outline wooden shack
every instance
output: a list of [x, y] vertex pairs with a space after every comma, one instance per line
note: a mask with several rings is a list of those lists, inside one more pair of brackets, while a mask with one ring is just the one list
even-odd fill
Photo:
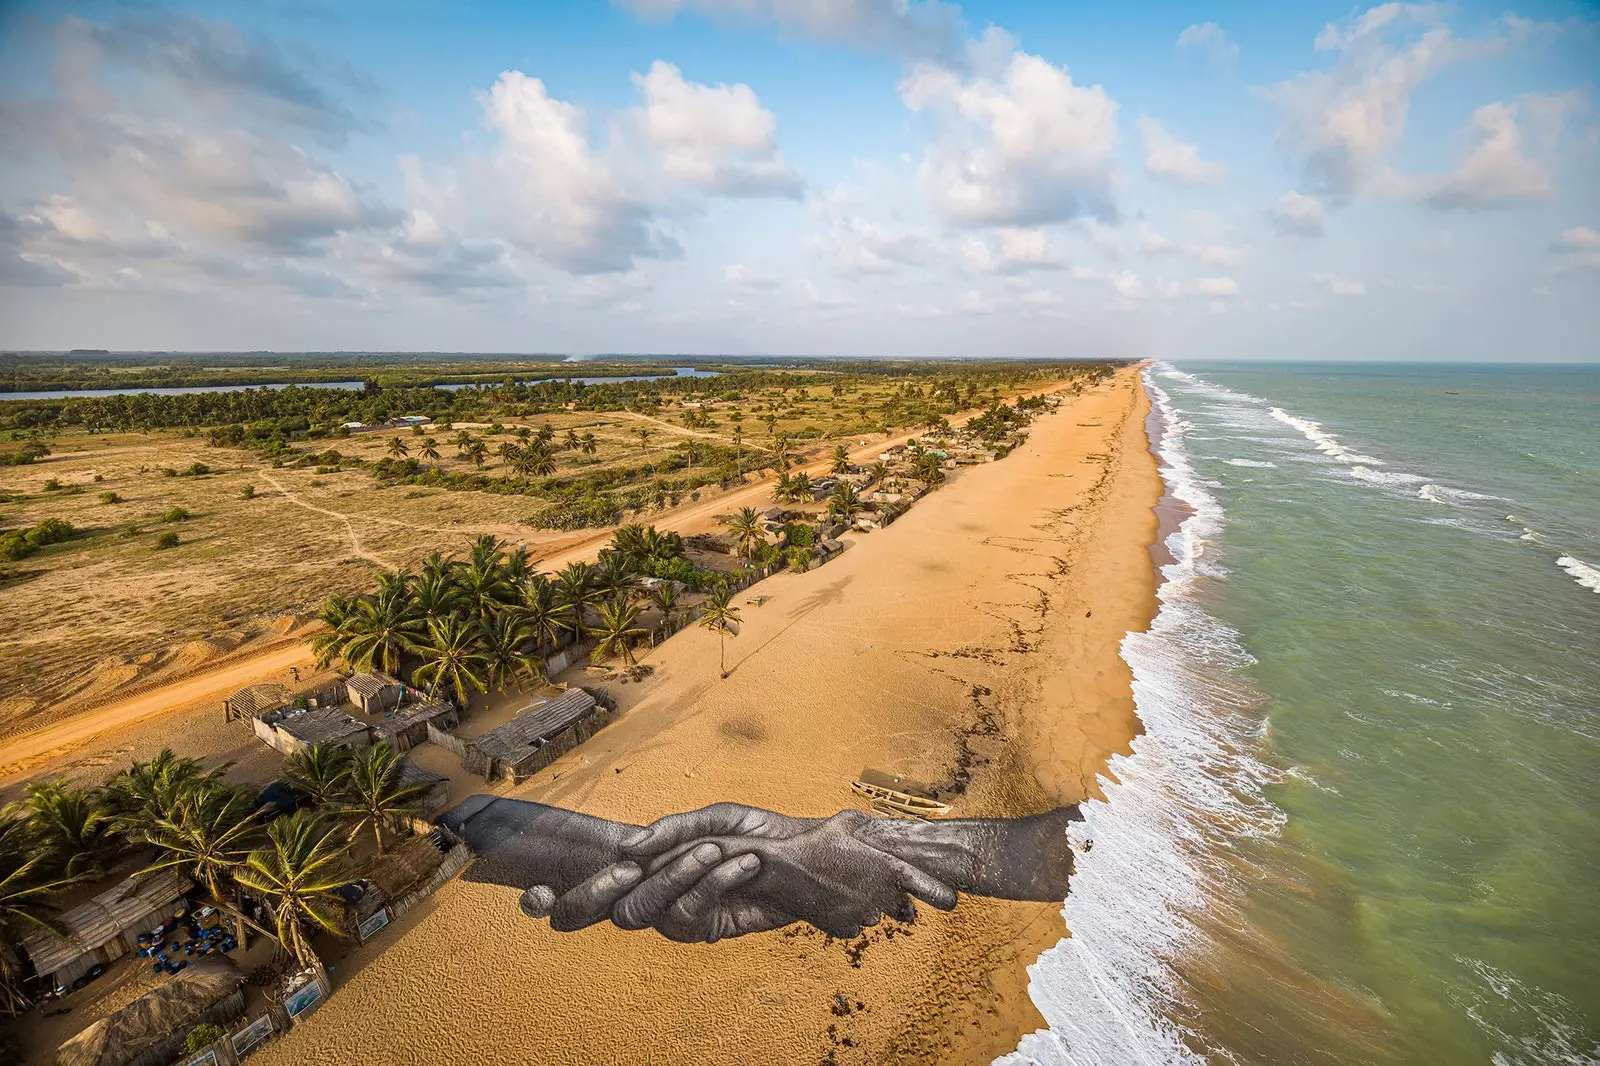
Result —
[[171, 869], [140, 878], [131, 878], [53, 920], [60, 932], [40, 929], [24, 938], [21, 946], [40, 978], [53, 979], [57, 987], [67, 989], [96, 964], [109, 963], [138, 948], [138, 935], [165, 923], [179, 910], [186, 893], [192, 888], [192, 881]]
[[234, 962], [222, 956], [214, 956], [194, 963], [126, 1006], [96, 1021], [61, 1045], [54, 1059], [56, 1066], [164, 1066], [177, 1058], [189, 1032], [202, 1023], [226, 1025], [243, 1014], [242, 976]]
[[389, 743], [396, 751], [404, 752], [428, 740], [430, 725], [441, 732], [448, 732], [459, 726], [459, 712], [453, 704], [409, 691], [407, 701], [402, 703], [386, 718], [370, 727], [373, 743]]
[[584, 689], [573, 688], [559, 696], [533, 704], [519, 712], [510, 722], [478, 738], [469, 752], [468, 771], [480, 774], [489, 782], [498, 779], [519, 783], [590, 737], [611, 720], [609, 715], [599, 711], [596, 699]]
[[378, 714], [384, 711], [397, 709], [403, 701], [406, 689], [398, 679], [381, 672], [356, 673], [345, 681], [349, 700], [367, 714]]
[[270, 746], [287, 755], [318, 743], [352, 750], [368, 746], [371, 742], [369, 727], [343, 711], [331, 707], [304, 709], [291, 707], [256, 717], [252, 723], [257, 736]]

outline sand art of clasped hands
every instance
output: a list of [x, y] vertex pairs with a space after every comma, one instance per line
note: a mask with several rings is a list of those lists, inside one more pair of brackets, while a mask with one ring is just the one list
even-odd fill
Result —
[[1064, 900], [1073, 863], [1066, 827], [1082, 817], [1074, 805], [1019, 819], [954, 819], [930, 822], [875, 817], [850, 809], [826, 818], [797, 818], [742, 804], [720, 803], [694, 811], [668, 815], [643, 828], [527, 801], [479, 795], [463, 801], [441, 818], [479, 856], [465, 876], [470, 880], [519, 888], [522, 911], [560, 931], [575, 931], [606, 921], [629, 930], [653, 929], [676, 942], [710, 942], [805, 922], [834, 937], [853, 937], [885, 916], [908, 922], [916, 919], [915, 899], [944, 911], [956, 907], [959, 892], [1020, 901]]

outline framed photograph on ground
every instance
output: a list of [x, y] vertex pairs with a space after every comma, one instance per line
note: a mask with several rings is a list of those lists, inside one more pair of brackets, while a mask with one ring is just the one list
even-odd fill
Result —
[[383, 907], [361, 921], [357, 928], [358, 940], [363, 943], [388, 925], [391, 919], [387, 907]]
[[242, 1058], [269, 1040], [273, 1032], [272, 1015], [264, 1014], [230, 1036], [230, 1040], [236, 1057]]
[[291, 1018], [297, 1018], [314, 1007], [324, 996], [322, 985], [317, 980], [311, 980], [288, 994], [283, 1001], [284, 1008]]
[[196, 1057], [186, 1061], [182, 1066], [218, 1066], [218, 1061], [215, 1050], [208, 1050]]

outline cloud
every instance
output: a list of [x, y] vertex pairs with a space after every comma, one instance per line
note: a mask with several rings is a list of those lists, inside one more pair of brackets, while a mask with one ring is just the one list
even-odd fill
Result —
[[661, 171], [695, 189], [730, 196], [774, 196], [799, 198], [804, 184], [776, 145], [776, 117], [761, 105], [755, 93], [745, 84], [709, 86], [685, 81], [678, 67], [657, 59], [647, 74], [631, 76], [644, 100], [644, 106], [627, 114], [638, 134], [652, 149]]
[[967, 264], [975, 270], [987, 273], [1014, 274], [1034, 270], [1059, 268], [1062, 264], [1045, 231], [1041, 229], [1006, 228], [998, 231], [993, 238], [971, 237], [961, 245], [961, 253]]
[[1213, 21], [1189, 25], [1179, 35], [1175, 43], [1176, 47], [1183, 49], [1191, 49], [1205, 53], [1216, 68], [1224, 72], [1232, 72], [1239, 55], [1239, 47], [1229, 39], [1225, 31]]
[[997, 55], [1009, 40], [999, 31], [991, 31], [980, 49], [994, 57], [970, 76], [942, 63], [917, 63], [900, 84], [901, 99], [913, 111], [932, 115], [935, 131], [918, 175], [939, 213], [951, 223], [981, 226], [1031, 226], [1087, 214], [1109, 218], [1115, 215], [1112, 195], [1117, 103], [1101, 88], [1075, 85], [1067, 69], [1021, 51], [1011, 51], [1008, 58]]
[[[1433, 183], [1426, 197], [1432, 206], [1444, 209], [1484, 210], [1509, 207], [1550, 197], [1551, 179], [1548, 165], [1525, 154], [1526, 143], [1519, 122], [1518, 103], [1495, 102], [1474, 111], [1468, 129], [1478, 142], [1466, 156], [1455, 173]], [[1539, 98], [1534, 105], [1536, 125], [1547, 149], [1552, 146], [1573, 97]]]
[[541, 80], [518, 71], [507, 71], [481, 99], [485, 125], [501, 137], [488, 165], [494, 187], [503, 199], [501, 217], [509, 240], [560, 269], [579, 274], [629, 270], [637, 259], [673, 257], [682, 253], [678, 243], [654, 226], [647, 203], [627, 189], [613, 167], [591, 144], [587, 116], [581, 108], [550, 96]]
[[768, 289], [777, 287], [780, 283], [778, 278], [759, 272], [744, 264], [736, 263], [725, 266], [723, 273], [724, 282], [735, 287], [749, 289]]
[[1201, 161], [1197, 146], [1182, 141], [1169, 133], [1156, 121], [1146, 116], [1140, 116], [1139, 127], [1144, 146], [1144, 163], [1146, 171], [1153, 177], [1181, 186], [1213, 184], [1220, 182], [1226, 177], [1227, 169], [1225, 165]]
[[1194, 289], [1195, 295], [1214, 297], [1224, 297], [1237, 296], [1240, 291], [1236, 281], [1231, 277], [1201, 277], [1196, 280]]
[[1370, 9], [1344, 26], [1329, 24], [1316, 36], [1315, 50], [1337, 55], [1331, 69], [1304, 72], [1263, 92], [1282, 112], [1278, 143], [1302, 165], [1309, 186], [1317, 192], [1341, 199], [1372, 191], [1391, 191], [1395, 183], [1385, 157], [1403, 136], [1412, 92], [1422, 81], [1452, 64], [1502, 48], [1509, 38], [1496, 35], [1473, 41], [1458, 39], [1442, 20], [1443, 9], [1430, 4], [1389, 3]]
[[1581, 225], [1565, 229], [1550, 246], [1549, 251], [1559, 262], [1554, 272], [1561, 273], [1577, 269], [1600, 270], [1600, 231], [1588, 226]]
[[1343, 279], [1327, 273], [1312, 274], [1312, 280], [1323, 287], [1332, 295], [1347, 297], [1360, 297], [1366, 295], [1366, 286], [1362, 282]]
[[1324, 231], [1324, 210], [1322, 204], [1317, 198], [1292, 190], [1280, 197], [1271, 210], [1271, 225], [1280, 235], [1303, 237], [1321, 237]]
[[959, 6], [939, 0], [613, 0], [648, 18], [670, 18], [684, 9], [714, 16], [769, 22], [816, 39], [864, 50], [887, 51], [910, 58], [935, 58], [952, 61], [960, 56], [965, 29]]

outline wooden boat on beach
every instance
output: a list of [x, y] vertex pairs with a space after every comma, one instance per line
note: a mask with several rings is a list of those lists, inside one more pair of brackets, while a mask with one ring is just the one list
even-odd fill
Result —
[[925, 797], [914, 795], [881, 785], [857, 780], [852, 782], [851, 788], [856, 793], [870, 800], [873, 808], [888, 813], [926, 819], [945, 816], [950, 812], [950, 805]]

